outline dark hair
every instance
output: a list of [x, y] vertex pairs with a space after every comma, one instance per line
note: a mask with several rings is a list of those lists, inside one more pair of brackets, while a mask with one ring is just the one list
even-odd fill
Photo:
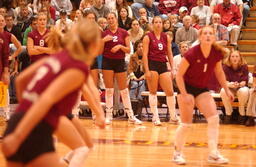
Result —
[[120, 13], [122, 9], [125, 9], [127, 13], [127, 18], [129, 16], [128, 9], [128, 8], [124, 6], [119, 9], [121, 10], [118, 10], [118, 16], [120, 16]]
[[[121, 5], [117, 4], [117, 0], [116, 3], [116, 8], [118, 12], [119, 10], [118, 14], [120, 12], [121, 8], [125, 7], [128, 8], [128, 4], [126, 0], [123, 0], [123, 4]], [[127, 12], [128, 14], [128, 11]]]
[[84, 19], [86, 17], [90, 14], [93, 14], [95, 17], [95, 21], [97, 21], [97, 17], [94, 11], [93, 11], [89, 9], [88, 10], [84, 10], [83, 13], [82, 11]]
[[5, 19], [11, 17], [14, 19], [15, 18], [13, 14], [9, 13], [7, 13], [4, 17]]
[[138, 46], [141, 42], [142, 44], [142, 40], [140, 39], [138, 40], [134, 43], [134, 52], [136, 52], [138, 48]]

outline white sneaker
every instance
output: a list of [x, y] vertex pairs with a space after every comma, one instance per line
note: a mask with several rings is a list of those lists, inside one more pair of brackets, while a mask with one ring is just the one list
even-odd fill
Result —
[[208, 161], [210, 163], [221, 164], [225, 164], [229, 163], [229, 160], [221, 155], [218, 150], [216, 153], [213, 153], [209, 154]]
[[155, 126], [161, 126], [162, 124], [159, 118], [153, 118], [152, 121]]
[[185, 165], [186, 163], [186, 161], [183, 156], [180, 152], [175, 151], [173, 157], [172, 161], [175, 163], [179, 165]]
[[112, 112], [106, 112], [106, 116], [105, 123], [106, 125], [110, 125], [112, 122], [113, 117]]
[[136, 125], [141, 125], [142, 123], [142, 121], [141, 121], [134, 116], [133, 116], [127, 120], [129, 121], [127, 122], [132, 123]]

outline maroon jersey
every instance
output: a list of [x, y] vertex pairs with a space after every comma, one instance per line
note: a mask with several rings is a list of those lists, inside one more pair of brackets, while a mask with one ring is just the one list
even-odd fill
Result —
[[186, 83], [192, 86], [200, 88], [207, 88], [208, 84], [209, 81], [213, 74], [216, 63], [222, 60], [223, 56], [221, 52], [214, 49], [214, 47], [211, 48], [210, 54], [207, 59], [204, 57], [199, 44], [189, 50], [184, 56], [187, 61], [189, 62], [189, 66], [184, 76], [184, 79]]
[[[48, 47], [47, 46], [47, 44], [45, 40], [46, 36], [49, 31], [48, 28], [45, 33], [41, 35], [38, 31], [39, 30], [34, 30], [28, 34], [28, 37], [32, 39], [34, 42], [34, 46]], [[31, 59], [31, 62], [34, 62], [44, 57], [48, 56], [48, 54], [41, 54], [37, 55], [30, 55]]]
[[239, 82], [239, 83], [243, 81], [245, 81], [247, 85], [249, 79], [248, 75], [249, 73], [247, 64], [245, 64], [241, 66], [237, 69], [233, 69], [232, 67], [225, 65], [223, 65], [223, 69], [226, 77], [226, 80], [230, 82]]
[[[47, 88], [50, 83], [65, 71], [69, 69], [74, 68], [79, 70], [83, 72], [87, 79], [89, 69], [87, 65], [80, 61], [76, 60], [71, 57], [67, 51], [63, 51], [54, 55], [47, 59], [45, 63], [40, 67], [38, 69], [33, 76], [26, 88], [26, 89], [23, 93], [21, 102], [17, 108], [16, 112], [26, 112], [39, 97], [42, 92]], [[52, 107], [44, 118], [44, 121], [51, 125], [54, 129], [57, 127], [58, 121], [60, 116], [70, 113], [78, 98], [80, 87], [68, 94], [55, 104]]]
[[166, 59], [167, 53], [167, 46], [168, 44], [167, 39], [167, 35], [163, 32], [161, 33], [160, 38], [159, 40], [158, 40], [153, 32], [151, 32], [146, 35], [149, 37], [149, 46], [148, 59], [150, 60], [162, 62], [167, 62], [167, 57]]
[[11, 42], [11, 34], [8, 32], [4, 31], [3, 33], [0, 33], [0, 77], [2, 77], [2, 73], [4, 69], [4, 67], [9, 67], [9, 56], [10, 52], [9, 51], [9, 45]]
[[117, 53], [112, 53], [111, 50], [113, 47], [120, 44], [121, 45], [126, 46], [125, 42], [125, 38], [128, 36], [128, 32], [125, 30], [119, 27], [115, 33], [112, 33], [109, 29], [105, 30], [102, 34], [102, 38], [103, 38], [108, 35], [109, 35], [113, 36], [113, 40], [106, 42], [105, 41], [103, 56], [112, 59], [124, 59], [125, 57], [125, 51], [124, 53], [121, 49], [116, 52]]

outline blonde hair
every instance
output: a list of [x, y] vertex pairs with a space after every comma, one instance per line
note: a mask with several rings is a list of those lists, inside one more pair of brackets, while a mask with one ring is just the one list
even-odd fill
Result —
[[77, 23], [73, 25], [71, 29], [64, 37], [63, 43], [65, 48], [70, 52], [71, 56], [75, 58], [76, 59], [84, 61], [88, 64], [92, 63], [95, 56], [94, 55], [90, 55], [89, 50], [91, 43], [93, 43], [99, 40], [100, 40], [100, 32], [97, 23], [90, 21], [86, 19], [82, 18]]
[[232, 54], [237, 53], [240, 57], [239, 67], [244, 65], [247, 64], [246, 59], [245, 61], [244, 57], [241, 56], [240, 51], [236, 50], [231, 50], [231, 52], [224, 61], [224, 64], [230, 67], [232, 66], [232, 64], [230, 58]]
[[[216, 43], [215, 41], [212, 45], [213, 48], [218, 51], [221, 52], [221, 53], [224, 57], [229, 53], [226, 48], [225, 48], [221, 45]], [[209, 26], [205, 26], [201, 28], [198, 32], [199, 36], [201, 36], [203, 31], [205, 28], [209, 28], [212, 29], [212, 30], [214, 34], [214, 36], [216, 32], [215, 32], [214, 28], [208, 25]]]
[[62, 42], [63, 35], [60, 30], [53, 26], [53, 28], [52, 26], [49, 33], [47, 33], [46, 40], [46, 41], [48, 45], [48, 47], [52, 48], [53, 50], [57, 52], [58, 51], [63, 47], [63, 40]]

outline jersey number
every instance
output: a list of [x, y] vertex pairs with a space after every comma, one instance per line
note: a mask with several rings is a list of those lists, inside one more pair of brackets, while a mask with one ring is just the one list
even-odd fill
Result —
[[113, 42], [118, 42], [118, 37], [117, 36], [113, 36]]
[[33, 89], [35, 85], [37, 82], [37, 81], [41, 80], [48, 72], [49, 70], [50, 69], [45, 66], [43, 66], [39, 68], [32, 80], [29, 84], [28, 86], [28, 90], [29, 90]]
[[163, 44], [161, 43], [158, 44], [158, 49], [161, 50], [163, 50]]
[[40, 40], [39, 42], [39, 46], [43, 47], [44, 45], [44, 40]]

